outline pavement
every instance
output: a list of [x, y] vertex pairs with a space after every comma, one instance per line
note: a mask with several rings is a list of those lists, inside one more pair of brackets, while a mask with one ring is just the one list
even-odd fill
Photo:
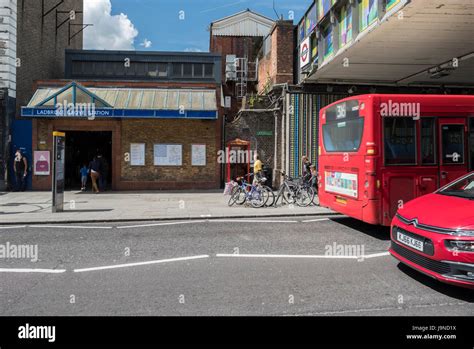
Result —
[[254, 208], [246, 206], [235, 206], [229, 207], [227, 203], [230, 196], [224, 196], [221, 191], [171, 192], [166, 191], [154, 192], [109, 192], [94, 194], [89, 192], [69, 191], [64, 194], [64, 212], [53, 214], [51, 210], [52, 198], [51, 192], [18, 192], [0, 193], [0, 224], [24, 224], [63, 223], [107, 222], [158, 220], [234, 218], [253, 217], [299, 216], [303, 215], [334, 214], [333, 212], [319, 206], [301, 207], [294, 205], [284, 205], [277, 207]]
[[[369, 225], [346, 217], [289, 217], [147, 222], [104, 223], [67, 225], [42, 225], [12, 226], [0, 228], [0, 246], [37, 246], [36, 258], [0, 258], [0, 313], [4, 316], [93, 316], [218, 315], [361, 316], [365, 315], [382, 316], [474, 316], [474, 293], [470, 290], [443, 284], [402, 265], [387, 253], [390, 242], [389, 228]], [[334, 246], [363, 248], [361, 256], [327, 252]]]

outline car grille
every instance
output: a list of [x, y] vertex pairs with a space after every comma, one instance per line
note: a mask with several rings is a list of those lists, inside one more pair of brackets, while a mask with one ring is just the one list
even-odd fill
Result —
[[407, 249], [392, 241], [391, 246], [392, 250], [401, 256], [410, 261], [424, 268], [432, 271], [439, 274], [450, 274], [451, 270], [450, 266], [446, 263], [441, 262], [430, 259], [412, 251]]

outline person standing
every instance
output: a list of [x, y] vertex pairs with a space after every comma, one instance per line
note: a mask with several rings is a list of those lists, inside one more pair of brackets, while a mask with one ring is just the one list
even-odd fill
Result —
[[90, 175], [91, 176], [93, 192], [95, 193], [99, 193], [98, 183], [97, 183], [100, 177], [101, 169], [101, 163], [98, 158], [97, 155], [90, 163], [89, 165]]
[[312, 165], [307, 156], [303, 156], [302, 159], [302, 173], [303, 181], [307, 182], [308, 181], [311, 179], [311, 167]]
[[83, 164], [83, 166], [80, 170], [81, 182], [81, 191], [86, 191], [87, 183], [87, 179], [89, 172], [89, 170], [86, 164]]
[[254, 179], [253, 183], [256, 184], [263, 176], [263, 164], [258, 154], [255, 154], [254, 157], [254, 163], [253, 167]]
[[15, 191], [25, 191], [26, 185], [26, 180], [28, 172], [28, 165], [27, 158], [23, 155], [21, 150], [19, 149], [18, 148], [15, 154], [14, 163], [13, 165], [16, 181]]

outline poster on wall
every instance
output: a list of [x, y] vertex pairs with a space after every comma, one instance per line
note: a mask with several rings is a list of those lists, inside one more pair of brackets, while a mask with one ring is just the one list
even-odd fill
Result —
[[144, 166], [145, 164], [145, 144], [143, 143], [131, 143], [130, 148], [130, 162], [131, 166]]
[[340, 47], [342, 47], [348, 43], [352, 40], [352, 6], [348, 5], [347, 5], [342, 8], [341, 12], [340, 33]]
[[361, 4], [360, 5], [360, 31], [363, 31], [365, 29], [377, 19], [377, 5], [378, 1], [376, 0], [362, 0]]
[[318, 3], [318, 11], [319, 17], [318, 15], [318, 20], [321, 20], [330, 10], [332, 6], [335, 1], [333, 0], [320, 0]]
[[357, 174], [339, 172], [329, 171], [325, 171], [325, 190], [333, 193], [345, 195], [350, 197], [357, 198], [358, 196], [358, 179]]
[[198, 144], [193, 144], [192, 147], [192, 166], [206, 166], [206, 145]]
[[399, 3], [400, 3], [400, 0], [387, 0], [386, 9], [386, 11], [388, 11], [392, 9], [393, 7]]
[[182, 166], [182, 144], [154, 144], [154, 166]]
[[326, 29], [324, 34], [325, 50], [324, 55], [324, 59], [326, 59], [333, 54], [334, 50], [333, 45], [333, 30], [331, 25], [328, 25]]
[[300, 45], [300, 67], [303, 67], [310, 63], [310, 52], [311, 54], [310, 47], [310, 37], [307, 37]]
[[49, 176], [50, 174], [50, 151], [34, 151], [34, 175], [43, 176]]
[[308, 36], [316, 26], [317, 16], [317, 7], [313, 5], [311, 9], [309, 11], [305, 19], [306, 33]]

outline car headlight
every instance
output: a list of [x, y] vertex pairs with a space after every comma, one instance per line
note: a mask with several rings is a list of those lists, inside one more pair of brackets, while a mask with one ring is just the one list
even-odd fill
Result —
[[457, 231], [456, 231], [455, 235], [458, 236], [474, 237], [474, 231], [472, 230], [459, 230]]
[[467, 252], [474, 252], [474, 241], [456, 240], [445, 240], [445, 244], [448, 249], [456, 251]]

